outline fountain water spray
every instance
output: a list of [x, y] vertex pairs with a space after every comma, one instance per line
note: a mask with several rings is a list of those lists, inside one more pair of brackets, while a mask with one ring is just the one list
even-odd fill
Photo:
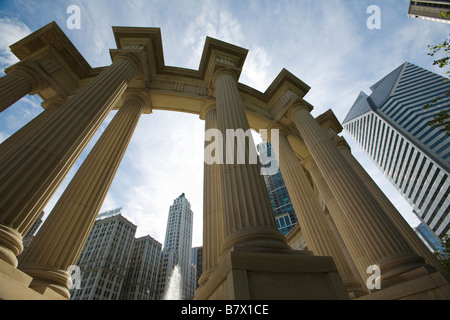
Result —
[[180, 270], [178, 265], [176, 265], [173, 270], [171, 276], [169, 277], [168, 284], [166, 287], [166, 291], [164, 296], [164, 300], [181, 300], [181, 294], [182, 278]]

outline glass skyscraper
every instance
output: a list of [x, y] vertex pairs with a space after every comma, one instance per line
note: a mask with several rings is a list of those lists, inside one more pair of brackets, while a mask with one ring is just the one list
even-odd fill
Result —
[[[263, 175], [268, 192], [271, 204], [275, 217], [278, 230], [285, 235], [290, 231], [297, 222], [297, 218], [289, 195], [283, 178], [280, 169], [273, 175]], [[260, 158], [264, 158], [262, 163], [268, 163], [265, 159], [267, 157], [271, 157], [271, 145], [267, 142], [261, 142], [257, 147]]]
[[[414, 212], [421, 221], [440, 238], [449, 233], [450, 225], [450, 181], [449, 177], [450, 167], [450, 137], [442, 127], [429, 126], [429, 122], [441, 111], [450, 112], [450, 96], [446, 95], [450, 90], [450, 83], [441, 76], [407, 62], [405, 62], [371, 87], [372, 94], [360, 93], [343, 122], [343, 126], [346, 130], [411, 205]], [[428, 108], [423, 107], [438, 97], [442, 98]]]

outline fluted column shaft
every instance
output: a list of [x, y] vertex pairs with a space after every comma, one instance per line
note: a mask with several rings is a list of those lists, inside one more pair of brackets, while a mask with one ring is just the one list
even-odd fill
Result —
[[111, 184], [144, 108], [144, 101], [140, 98], [130, 96], [124, 103], [95, 145], [45, 221], [41, 229], [20, 258], [19, 268], [34, 278], [31, 286], [51, 286], [58, 289], [63, 292], [68, 290], [67, 285], [68, 275], [66, 271], [69, 266], [75, 264], [80, 254]]
[[351, 270], [335, 236], [326, 220], [324, 213], [303, 169], [290, 144], [285, 134], [280, 131], [279, 138], [279, 150], [280, 156], [278, 161], [281, 173], [283, 177], [303, 234], [307, 242], [308, 246], [316, 255], [333, 257], [340, 274], [349, 294], [354, 297], [366, 292], [362, 283], [356, 278]]
[[62, 105], [58, 105], [48, 109], [46, 109], [25, 125], [13, 134], [0, 144], [0, 161], [8, 155], [13, 149], [18, 148], [28, 140], [33, 137], [41, 124], [45, 123], [49, 116], [58, 109]]
[[[218, 264], [220, 253], [224, 240], [222, 198], [220, 180], [220, 169], [219, 164], [208, 161], [206, 157], [211, 156], [205, 153], [203, 199], [203, 272], [199, 282], [200, 287], [208, 281], [210, 275]], [[217, 129], [216, 108], [208, 110], [205, 119], [205, 131], [212, 129]], [[207, 146], [211, 143], [217, 143], [217, 141], [205, 142], [205, 152]]]
[[[299, 106], [293, 112], [293, 120], [319, 169], [325, 178], [337, 201], [342, 208], [342, 212], [345, 216], [340, 219], [341, 223], [340, 233], [354, 235], [347, 246], [362, 276], [370, 265], [380, 265], [382, 279], [387, 280], [408, 271], [424, 265], [424, 260], [413, 252], [410, 246], [391, 223], [386, 214], [366, 187], [345, 160], [331, 140], [305, 107]], [[338, 219], [333, 218], [338, 226]], [[385, 286], [389, 284], [384, 280]]]
[[29, 77], [23, 72], [13, 72], [0, 78], [0, 113], [6, 109], [19, 100], [27, 94], [31, 92], [33, 88], [33, 84]]
[[[226, 241], [224, 245], [224, 251], [235, 245], [246, 245], [251, 246], [289, 248], [284, 237], [277, 229], [267, 190], [263, 178], [260, 174], [260, 167], [258, 163], [251, 164], [249, 160], [249, 151], [246, 147], [245, 164], [237, 164], [237, 152], [235, 152], [233, 165], [225, 163], [220, 166]], [[224, 158], [227, 154], [227, 144], [233, 145], [234, 141], [227, 141], [226, 134], [227, 129], [241, 129], [245, 132], [250, 129], [245, 110], [238, 90], [236, 77], [229, 71], [219, 71], [215, 78], [216, 94], [216, 104], [218, 128], [224, 137]], [[255, 148], [253, 141], [250, 135], [249, 140], [250, 147]]]
[[346, 160], [358, 175], [388, 215], [392, 222], [407, 241], [416, 253], [425, 258], [426, 262], [431, 265], [447, 277], [450, 277], [443, 265], [425, 245], [395, 207], [377, 185], [370, 176], [362, 167], [352, 154], [347, 144], [341, 144], [337, 147]]
[[[324, 199], [329, 212], [330, 217], [336, 228], [345, 246], [351, 245], [351, 242], [353, 237], [353, 233], [347, 228], [345, 226], [344, 214], [342, 210], [317, 165], [312, 158], [308, 158], [305, 162], [305, 166], [310, 174], [320, 193]], [[365, 273], [360, 274], [360, 270], [357, 268], [360, 278], [364, 279], [367, 277], [366, 270], [361, 270]], [[349, 251], [349, 254], [353, 263], [353, 258]]]
[[[35, 135], [39, 127], [60, 107], [62, 103], [54, 103], [46, 109], [11, 136], [0, 144], [0, 161], [10, 153], [13, 149], [18, 148], [24, 143]], [[28, 224], [22, 227], [23, 231], [22, 234], [26, 234], [29, 230], [39, 215], [42, 211], [46, 204], [48, 199], [40, 198], [39, 201], [35, 206], [33, 212], [30, 212], [30, 219], [27, 219]]]
[[57, 188], [56, 180], [60, 182], [101, 124], [136, 73], [138, 65], [129, 56], [123, 55], [117, 57], [113, 63], [90, 83], [76, 94], [48, 118], [39, 128], [34, 136], [22, 144], [19, 148], [15, 148], [0, 161], [0, 227], [0, 258], [15, 266], [17, 265], [16, 257], [22, 250], [21, 244], [24, 228], [29, 225], [29, 221], [34, 219], [33, 213], [42, 198], [48, 199]]

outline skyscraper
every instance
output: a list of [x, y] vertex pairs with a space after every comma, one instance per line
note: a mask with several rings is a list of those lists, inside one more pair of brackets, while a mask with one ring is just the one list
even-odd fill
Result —
[[[278, 170], [274, 175], [263, 175], [264, 179], [274, 214], [278, 230], [283, 234], [287, 234], [297, 222], [297, 218], [293, 206], [280, 170]], [[265, 158], [272, 156], [270, 143], [266, 142], [261, 142], [257, 147], [260, 158], [263, 158], [262, 163], [268, 163]], [[273, 161], [277, 161], [273, 157]]]
[[202, 274], [203, 262], [203, 247], [195, 247], [191, 249], [191, 264], [194, 266], [195, 270], [195, 279], [193, 284], [194, 288], [194, 293], [198, 286], [198, 281], [200, 278]]
[[[408, 16], [411, 17], [419, 18], [447, 23], [450, 23], [450, 16], [448, 13], [450, 10], [450, 0], [417, 0], [419, 1], [411, 0], [408, 12]], [[446, 14], [447, 18], [441, 14], [443, 13]]]
[[148, 235], [135, 239], [132, 252], [129, 261], [127, 273], [120, 296], [120, 299], [125, 300], [155, 300], [156, 296], [156, 288], [158, 277], [162, 244]]
[[169, 278], [177, 265], [180, 271], [182, 280], [180, 284], [181, 292], [181, 299], [192, 299], [194, 294], [193, 277], [190, 257], [192, 244], [193, 214], [189, 201], [185, 197], [184, 193], [175, 199], [173, 205], [170, 206], [166, 231], [163, 250], [161, 255], [160, 272], [157, 292], [159, 299], [163, 299], [166, 288], [169, 282]]
[[72, 300], [115, 300], [119, 299], [121, 290], [127, 273], [128, 263], [130, 257], [136, 231], [136, 226], [122, 216], [122, 209], [121, 208], [105, 212], [100, 214], [95, 222], [77, 263], [81, 270], [81, 284], [79, 289], [72, 290], [71, 297]]
[[428, 227], [422, 223], [421, 223], [414, 229], [416, 233], [422, 240], [432, 252], [443, 252], [444, 248], [440, 241]]
[[[450, 85], [445, 78], [407, 62], [405, 62], [371, 87], [372, 92], [369, 96], [361, 92], [351, 108], [343, 122], [343, 126], [346, 130], [411, 205], [418, 218], [440, 238], [449, 233], [450, 225], [450, 178], [450, 137], [442, 128], [429, 125], [429, 121], [439, 112], [450, 109], [450, 96], [446, 96], [450, 89]], [[442, 98], [438, 101], [426, 109], [423, 107], [438, 97]]]

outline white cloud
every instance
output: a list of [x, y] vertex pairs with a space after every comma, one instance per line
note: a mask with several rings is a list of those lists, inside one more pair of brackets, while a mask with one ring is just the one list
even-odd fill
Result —
[[192, 68], [197, 68], [203, 51], [204, 42], [207, 36], [223, 41], [231, 43], [239, 46], [245, 38], [238, 19], [229, 12], [212, 1], [208, 1], [202, 6], [202, 10], [195, 19], [189, 23], [183, 36], [183, 45], [186, 47], [194, 47], [193, 55], [188, 60], [188, 65]]
[[29, 27], [20, 21], [6, 17], [0, 19], [0, 28], [2, 36], [0, 38], [0, 67], [4, 68], [9, 66], [19, 61], [10, 51], [9, 46], [20, 40], [25, 37], [31, 33]]
[[269, 78], [268, 70], [270, 69], [272, 61], [270, 54], [261, 46], [255, 46], [250, 49], [246, 60], [244, 66], [242, 75], [240, 81], [260, 91], [264, 92], [273, 80]]

